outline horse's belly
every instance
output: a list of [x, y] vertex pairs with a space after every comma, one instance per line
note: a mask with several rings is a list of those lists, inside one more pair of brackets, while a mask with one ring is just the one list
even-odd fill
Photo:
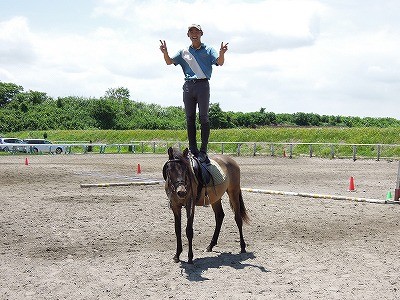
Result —
[[214, 186], [205, 188], [204, 187], [201, 193], [201, 195], [197, 203], [195, 204], [198, 206], [208, 205], [213, 203], [219, 201], [227, 189], [227, 185], [228, 184], [225, 183]]

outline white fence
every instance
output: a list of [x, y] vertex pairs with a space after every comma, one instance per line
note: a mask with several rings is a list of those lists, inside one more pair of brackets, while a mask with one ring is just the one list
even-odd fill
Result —
[[[217, 153], [241, 156], [253, 156], [262, 155], [288, 157], [290, 158], [298, 156], [337, 158], [351, 158], [355, 160], [359, 158], [392, 159], [400, 159], [400, 144], [357, 144], [335, 143], [300, 143], [250, 142], [210, 142], [208, 152], [211, 154]], [[113, 144], [99, 143], [92, 143], [83, 141], [77, 142], [59, 142], [49, 145], [53, 151], [59, 146], [63, 149], [62, 154], [109, 153], [144, 153], [165, 154], [170, 146], [182, 149], [188, 146], [186, 142], [174, 141], [152, 140], [154, 141], [132, 141], [129, 143], [117, 143]], [[32, 145], [29, 145], [26, 152], [31, 153]]]
[[[295, 156], [323, 157], [336, 158], [351, 158], [355, 160], [359, 158], [375, 158], [379, 160], [383, 158], [400, 159], [400, 144], [357, 144], [335, 143], [299, 143], [251, 142], [209, 142], [209, 153], [217, 153], [235, 155], [250, 155], [254, 156], [259, 155], [282, 156], [291, 158]], [[181, 148], [187, 147], [187, 143], [183, 142], [169, 141], [132, 141], [133, 148], [133, 152], [140, 153], [165, 153], [170, 146]]]

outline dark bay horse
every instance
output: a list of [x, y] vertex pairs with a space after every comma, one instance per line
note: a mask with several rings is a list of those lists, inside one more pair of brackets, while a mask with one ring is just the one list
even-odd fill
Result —
[[186, 234], [188, 241], [188, 263], [193, 264], [193, 251], [192, 247], [193, 231], [194, 210], [196, 205], [202, 205], [206, 202], [211, 205], [215, 215], [215, 220], [216, 224], [213, 236], [207, 250], [210, 252], [217, 243], [218, 238], [223, 220], [224, 214], [221, 202], [221, 198], [225, 192], [228, 194], [230, 205], [234, 213], [237, 226], [239, 230], [241, 253], [246, 253], [246, 245], [243, 237], [242, 228], [243, 221], [247, 223], [248, 219], [242, 196], [240, 185], [240, 169], [238, 165], [232, 158], [222, 155], [217, 155], [211, 158], [217, 164], [224, 175], [224, 179], [219, 183], [209, 187], [202, 186], [196, 177], [192, 167], [192, 158], [190, 158], [188, 148], [182, 152], [177, 149], [169, 147], [168, 151], [169, 159], [165, 164], [163, 169], [163, 173], [165, 181], [165, 190], [170, 202], [170, 207], [174, 213], [175, 231], [177, 242], [176, 253], [174, 257], [174, 262], [180, 262], [179, 257], [182, 251], [181, 222], [181, 209], [185, 206], [187, 218]]

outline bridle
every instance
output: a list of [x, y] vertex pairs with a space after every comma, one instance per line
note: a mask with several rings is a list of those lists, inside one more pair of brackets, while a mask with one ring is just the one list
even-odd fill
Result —
[[[164, 165], [163, 170], [163, 176], [164, 180], [168, 182], [168, 186], [170, 186], [172, 191], [172, 192], [176, 193], [176, 189], [180, 186], [184, 186], [187, 190], [188, 185], [187, 182], [191, 183], [190, 182], [190, 178], [187, 172], [185, 175], [185, 179], [188, 181], [182, 180], [171, 181], [169, 172], [168, 171], [168, 165], [172, 163], [178, 163], [183, 165], [187, 167], [185, 162], [182, 159], [176, 158], [173, 159], [169, 159]], [[190, 172], [190, 170], [187, 171]]]
[[[192, 182], [190, 175], [192, 171], [194, 179], [197, 182], [196, 176], [193, 169], [184, 162], [183, 158], [174, 158], [168, 160], [163, 167], [163, 175], [164, 179], [167, 183], [171, 190], [171, 192], [177, 195], [177, 191], [176, 191], [178, 187], [183, 185], [188, 192], [191, 196], [185, 206], [190, 208], [190, 213], [192, 216], [194, 209], [194, 205], [198, 202], [200, 198], [203, 185], [199, 184], [197, 186], [197, 190], [195, 194], [194, 192]], [[172, 163], [177, 163], [182, 164], [188, 169], [185, 175], [185, 179], [188, 183], [186, 185], [184, 180], [178, 180], [174, 182], [170, 181], [170, 176], [168, 170], [168, 165]], [[208, 197], [207, 190], [205, 190], [205, 195], [204, 201]], [[170, 199], [170, 207], [171, 205], [171, 197]], [[206, 207], [206, 202], [204, 204]], [[192, 196], [197, 195], [194, 197]]]

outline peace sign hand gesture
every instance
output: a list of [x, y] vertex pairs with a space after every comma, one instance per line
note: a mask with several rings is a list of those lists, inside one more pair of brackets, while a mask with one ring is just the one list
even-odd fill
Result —
[[161, 52], [165, 54], [166, 53], [168, 53], [167, 46], [165, 40], [164, 41], [160, 40], [160, 44], [161, 42], [160, 48]]
[[160, 49], [163, 54], [164, 58], [165, 61], [167, 65], [170, 65], [174, 63], [172, 59], [170, 57], [168, 53], [167, 46], [165, 40], [164, 41], [160, 40], [161, 46], [160, 44]]
[[223, 42], [221, 42], [220, 53], [221, 54], [225, 54], [225, 53], [228, 49], [228, 47], [227, 47], [229, 43], [226, 43], [225, 46]]

